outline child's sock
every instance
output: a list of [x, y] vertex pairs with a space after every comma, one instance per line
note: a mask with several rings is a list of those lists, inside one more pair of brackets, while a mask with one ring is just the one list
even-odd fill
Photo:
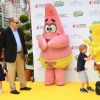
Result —
[[0, 93], [2, 93], [2, 88], [0, 88]]

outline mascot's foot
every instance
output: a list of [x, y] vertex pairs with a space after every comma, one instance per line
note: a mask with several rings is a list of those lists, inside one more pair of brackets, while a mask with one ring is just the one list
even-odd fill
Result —
[[60, 84], [62, 83], [56, 83], [57, 86], [64, 86], [66, 84], [64, 83]]
[[63, 86], [65, 83], [65, 69], [55, 69], [55, 84], [59, 86]]
[[97, 81], [95, 85], [96, 86], [95, 91], [97, 95], [100, 95], [100, 81]]
[[50, 68], [47, 68], [45, 72], [45, 86], [49, 86], [55, 84], [55, 70]]
[[[57, 86], [64, 86], [66, 84], [64, 83], [56, 83]], [[50, 86], [56, 84], [54, 83], [50, 83], [52, 84], [48, 83], [45, 83], [45, 86]]]
[[45, 83], [45, 86], [49, 86], [54, 85], [54, 83], [48, 84], [50, 83]]

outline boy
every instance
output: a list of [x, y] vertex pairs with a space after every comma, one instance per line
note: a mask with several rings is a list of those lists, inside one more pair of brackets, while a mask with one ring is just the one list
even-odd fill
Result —
[[[87, 46], [85, 44], [81, 44], [83, 45], [80, 45], [79, 49], [80, 53], [78, 57], [77, 66], [77, 71], [80, 79], [82, 83], [82, 85], [80, 89], [80, 92], [86, 92], [87, 93], [88, 91], [92, 91], [91, 92], [95, 90], [91, 89], [93, 88], [89, 86], [88, 76], [87, 75], [85, 69], [85, 62], [92, 59], [92, 56], [88, 56], [85, 54], [87, 51]], [[85, 90], [84, 86], [86, 82], [87, 87]]]

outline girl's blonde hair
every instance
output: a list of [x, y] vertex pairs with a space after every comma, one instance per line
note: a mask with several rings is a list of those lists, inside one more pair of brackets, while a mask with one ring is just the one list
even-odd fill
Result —
[[79, 49], [80, 53], [83, 49], [87, 49], [87, 45], [83, 44], [82, 43], [79, 47]]

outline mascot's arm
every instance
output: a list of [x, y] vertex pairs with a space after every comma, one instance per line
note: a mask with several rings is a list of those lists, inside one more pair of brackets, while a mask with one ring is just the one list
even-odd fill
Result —
[[90, 53], [94, 56], [98, 53], [100, 52], [100, 47], [98, 47], [94, 48], [94, 43], [89, 40], [85, 39], [84, 42], [88, 44], [90, 47]]
[[86, 39], [83, 41], [90, 46], [91, 46], [92, 42], [90, 40]]
[[94, 56], [98, 53], [100, 52], [100, 47], [96, 47], [98, 48], [92, 48], [90, 51], [93, 56]]
[[59, 35], [53, 38], [48, 42], [48, 46], [54, 48], [58, 48], [67, 47], [69, 44], [69, 39], [67, 35], [63, 34], [61, 35]]
[[47, 48], [47, 43], [44, 37], [41, 35], [38, 39], [38, 44], [40, 49], [42, 50], [46, 50]]

